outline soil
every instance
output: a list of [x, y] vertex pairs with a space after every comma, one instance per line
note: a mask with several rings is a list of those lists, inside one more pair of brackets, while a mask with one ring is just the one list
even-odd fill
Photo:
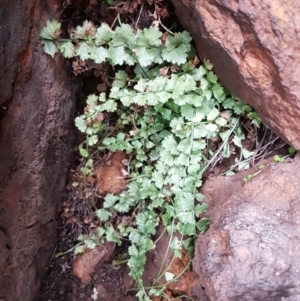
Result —
[[[130, 301], [137, 300], [136, 297], [126, 293], [123, 282], [124, 274], [127, 268], [123, 265], [116, 267], [112, 267], [110, 263], [105, 263], [98, 266], [94, 272], [92, 279], [89, 284], [84, 284], [76, 277], [74, 275], [72, 271], [72, 263], [74, 260], [74, 256], [70, 253], [54, 260], [50, 265], [48, 277], [43, 284], [44, 288], [40, 296], [40, 301], [93, 301], [92, 296], [94, 293], [95, 288], [98, 293], [96, 301], [109, 300], [119, 300]], [[63, 247], [63, 241], [60, 246]]]

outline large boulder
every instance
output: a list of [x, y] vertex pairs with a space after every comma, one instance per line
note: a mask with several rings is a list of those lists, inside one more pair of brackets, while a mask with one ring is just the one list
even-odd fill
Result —
[[294, 162], [278, 164], [273, 163], [261, 171], [252, 171], [255, 176], [247, 182], [242, 181], [245, 174], [232, 177], [215, 177], [208, 180], [202, 190], [210, 207], [208, 215], [211, 219], [211, 224], [209, 230], [197, 239], [195, 255], [193, 266], [195, 270], [199, 275], [200, 283], [205, 289], [208, 296], [212, 301], [300, 301], [300, 185], [299, 178], [300, 158]]
[[39, 34], [47, 19], [58, 18], [61, 11], [58, 0], [34, 1], [1, 1], [0, 6], [0, 61], [1, 65], [0, 72], [0, 200], [0, 301], [13, 301], [20, 300], [27, 301], [36, 300], [41, 280], [54, 252], [57, 234], [57, 211], [63, 199], [69, 163], [71, 159], [72, 141], [72, 113], [74, 106], [74, 92], [70, 81], [63, 67], [63, 60], [58, 57], [54, 60], [44, 54], [39, 38]]
[[300, 46], [299, 42], [300, 28], [299, 18], [300, 12], [300, 2], [292, 0], [245, 0], [241, 1], [223, 0], [199, 0], [195, 1], [183, 0], [172, 0], [176, 8], [176, 12], [182, 24], [191, 34], [196, 41], [198, 53], [202, 59], [207, 58], [214, 64], [216, 72], [224, 84], [237, 96], [254, 107], [266, 125], [288, 142], [300, 150]]

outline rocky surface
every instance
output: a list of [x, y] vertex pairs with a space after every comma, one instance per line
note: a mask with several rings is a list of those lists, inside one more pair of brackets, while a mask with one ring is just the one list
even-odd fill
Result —
[[72, 132], [71, 128], [72, 120], [71, 115], [74, 105], [74, 92], [71, 83], [63, 67], [63, 60], [58, 57], [54, 60], [43, 53], [39, 38], [39, 32], [48, 19], [58, 18], [60, 12], [59, 1], [50, 0], [44, 1], [2, 1], [0, 5], [0, 61], [1, 65], [0, 72], [0, 169], [1, 173], [0, 186], [0, 301], [7, 301], [22, 300], [27, 301], [36, 300], [41, 280], [45, 273], [45, 267], [49, 264], [55, 248], [57, 232], [57, 211], [62, 201], [71, 153]]
[[204, 234], [198, 237], [193, 265], [195, 270], [199, 275], [199, 280], [211, 301], [283, 301], [295, 301], [300, 300], [300, 280], [299, 276], [300, 268], [300, 186], [298, 178], [300, 166], [300, 158], [296, 158], [294, 162], [277, 164], [273, 163], [265, 167], [261, 172], [247, 182], [243, 182], [244, 174], [238, 174], [234, 177], [215, 177], [208, 180], [205, 184], [202, 191], [206, 196], [206, 200], [211, 208], [208, 214], [212, 221], [209, 230]]
[[196, 41], [198, 52], [202, 59], [207, 58], [214, 64], [216, 72], [224, 84], [237, 96], [254, 107], [262, 119], [271, 129], [296, 148], [300, 149], [300, 63], [300, 47], [298, 42], [300, 35], [300, 24], [298, 16], [300, 15], [300, 2], [291, 0], [266, 0], [258, 1], [246, 0], [242, 1], [222, 0], [199, 0], [195, 1], [183, 0], [172, 0], [180, 20]]

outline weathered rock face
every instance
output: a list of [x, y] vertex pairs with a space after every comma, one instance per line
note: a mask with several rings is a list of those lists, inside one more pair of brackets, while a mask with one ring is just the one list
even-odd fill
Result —
[[261, 173], [248, 182], [242, 185], [243, 176], [238, 175], [232, 178], [228, 177], [214, 177], [205, 183], [203, 191], [211, 208], [209, 215], [212, 221], [209, 230], [204, 234], [198, 237], [193, 265], [207, 294], [212, 301], [283, 301], [300, 301], [300, 251], [300, 184], [298, 178], [300, 163], [300, 158], [293, 163], [273, 164], [264, 168]]
[[1, 64], [0, 73], [0, 104], [5, 107], [0, 108], [1, 113], [0, 128], [0, 216], [0, 301], [17, 300], [31, 301], [37, 297], [41, 279], [45, 273], [45, 267], [49, 264], [56, 242], [57, 223], [56, 218], [59, 205], [62, 201], [70, 158], [70, 154], [72, 138], [71, 125], [71, 114], [74, 104], [74, 92], [66, 73], [63, 68], [63, 60], [57, 58], [55, 61], [43, 53], [39, 38], [39, 32], [48, 19], [58, 18], [60, 11], [58, 6], [59, 0], [35, 1], [0, 1], [0, 60]]
[[197, 44], [197, 50], [202, 59], [207, 58], [214, 64], [216, 72], [224, 84], [237, 96], [254, 107], [262, 119], [271, 129], [296, 148], [300, 149], [300, 53], [300, 47], [298, 41], [300, 37], [300, 2], [291, 0], [263, 0], [259, 1], [247, 0], [242, 1], [222, 0], [199, 0], [195, 1], [183, 0], [172, 0], [176, 8], [177, 14], [184, 27], [191, 33]]

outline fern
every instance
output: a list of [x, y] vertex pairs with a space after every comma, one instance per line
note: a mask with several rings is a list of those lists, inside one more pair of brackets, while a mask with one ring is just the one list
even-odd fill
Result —
[[[183, 246], [192, 252], [193, 247], [193, 239], [197, 233], [207, 230], [209, 221], [200, 215], [207, 210], [203, 195], [197, 191], [201, 187], [203, 174], [213, 159], [220, 154], [224, 157], [229, 157], [230, 142], [241, 148], [244, 137], [239, 125], [239, 117], [247, 114], [255, 120], [257, 126], [259, 121], [255, 112], [225, 90], [212, 70], [212, 65], [208, 62], [196, 67], [192, 61], [194, 50], [191, 44], [191, 37], [186, 31], [169, 36], [164, 46], [161, 41], [162, 33], [155, 27], [134, 32], [129, 25], [122, 25], [113, 31], [105, 23], [96, 29], [91, 22], [86, 21], [83, 25], [76, 28], [69, 39], [59, 40], [60, 24], [53, 20], [41, 31], [45, 52], [53, 57], [58, 50], [65, 58], [78, 57], [82, 60], [92, 60], [97, 63], [108, 62], [113, 66], [126, 64], [132, 67], [133, 72], [131, 77], [121, 69], [116, 74], [109, 94], [91, 95], [87, 98], [87, 104], [84, 114], [75, 118], [75, 123], [79, 130], [86, 135], [86, 140], [79, 148], [81, 156], [86, 158], [86, 166], [81, 169], [84, 174], [91, 174], [93, 163], [90, 157], [90, 148], [101, 150], [124, 151], [134, 156], [130, 163], [131, 179], [127, 190], [118, 195], [107, 194], [102, 207], [96, 211], [96, 215], [103, 223], [92, 237], [79, 237], [89, 249], [105, 241], [114, 241], [120, 244], [125, 236], [132, 242], [128, 251], [130, 258], [128, 262], [130, 274], [137, 282], [139, 289], [137, 295], [140, 300], [149, 300], [141, 280], [144, 270], [147, 252], [155, 248], [154, 236], [158, 225], [162, 222], [170, 235], [177, 231], [186, 239], [174, 237], [170, 244], [175, 256], [181, 256], [180, 250]], [[135, 212], [135, 228], [125, 223], [119, 224], [116, 230], [109, 221], [113, 213], [128, 214]], [[118, 114], [115, 131], [105, 138], [107, 127], [103, 122], [103, 114], [107, 112], [114, 112]], [[211, 141], [220, 141], [222, 145], [216, 152], [211, 149]], [[242, 156], [249, 157], [250, 153], [242, 149]], [[163, 292], [153, 288], [151, 292]], [[77, 251], [82, 251], [81, 245]]]

